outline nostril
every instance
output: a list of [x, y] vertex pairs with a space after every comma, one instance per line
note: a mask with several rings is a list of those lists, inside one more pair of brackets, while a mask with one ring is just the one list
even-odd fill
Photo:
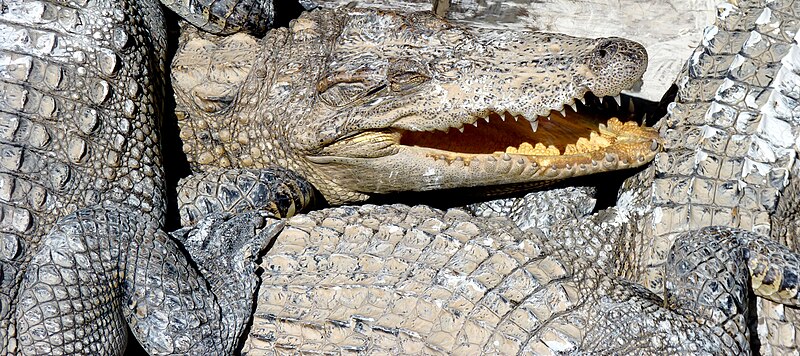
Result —
[[616, 51], [615, 45], [613, 41], [606, 40], [597, 46], [595, 50], [595, 54], [598, 58], [603, 59], [607, 59], [613, 56]]

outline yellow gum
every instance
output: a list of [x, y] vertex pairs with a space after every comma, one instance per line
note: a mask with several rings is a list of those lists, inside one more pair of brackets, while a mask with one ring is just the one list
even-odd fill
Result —
[[[590, 132], [589, 138], [581, 137], [574, 144], [566, 144], [563, 155], [571, 155], [596, 151], [611, 146], [615, 139], [617, 134], [610, 130], [614, 130], [621, 128], [628, 123], [624, 124], [615, 119], [609, 120], [609, 129], [600, 128], [600, 134], [594, 131]], [[495, 152], [495, 154], [509, 153], [510, 154], [535, 155], [545, 155], [552, 156], [561, 154], [558, 148], [553, 145], [546, 146], [541, 143], [532, 144], [528, 142], [523, 142], [518, 147], [508, 146], [504, 152]]]

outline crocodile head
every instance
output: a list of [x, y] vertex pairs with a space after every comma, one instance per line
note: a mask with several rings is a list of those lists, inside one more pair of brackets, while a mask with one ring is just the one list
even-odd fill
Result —
[[[177, 55], [173, 67], [184, 142], [190, 160], [198, 164], [259, 167], [274, 164], [285, 166], [304, 174], [331, 203], [361, 200], [374, 193], [504, 185], [534, 185], [587, 174], [638, 166], [651, 160], [660, 147], [657, 134], [648, 128], [593, 114], [589, 106], [599, 98], [617, 95], [640, 80], [648, 60], [643, 46], [621, 38], [586, 39], [557, 34], [470, 29], [458, 26], [425, 13], [406, 14], [349, 8], [341, 10], [308, 12], [286, 29], [271, 32], [260, 44], [253, 40], [222, 40], [222, 44], [194, 45], [197, 49], [217, 46], [230, 57], [224, 61], [205, 54], [212, 65], [200, 64], [201, 68], [226, 68], [235, 75], [204, 82], [182, 78], [197, 61]], [[235, 63], [254, 63], [247, 70], [231, 69]], [[252, 48], [248, 53], [231, 55], [231, 48]]]

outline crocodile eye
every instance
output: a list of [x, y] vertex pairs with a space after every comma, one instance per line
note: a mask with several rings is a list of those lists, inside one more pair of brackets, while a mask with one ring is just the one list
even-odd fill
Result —
[[405, 72], [392, 73], [389, 78], [391, 90], [395, 92], [401, 92], [410, 90], [419, 85], [431, 79], [426, 75], [418, 72], [410, 71], [403, 71]]
[[610, 41], [605, 41], [596, 47], [594, 51], [594, 55], [598, 60], [602, 61], [606, 61], [610, 59], [614, 54], [616, 52], [616, 48], [614, 43]]
[[317, 95], [326, 105], [337, 107], [342, 107], [367, 98], [377, 95], [383, 91], [386, 87], [385, 83], [363, 75], [341, 74], [333, 74], [325, 77], [317, 83]]
[[429, 80], [431, 78], [428, 67], [425, 64], [413, 59], [401, 58], [391, 62], [390, 68], [388, 70], [387, 75], [390, 85], [390, 89], [394, 92], [402, 92], [410, 90]]

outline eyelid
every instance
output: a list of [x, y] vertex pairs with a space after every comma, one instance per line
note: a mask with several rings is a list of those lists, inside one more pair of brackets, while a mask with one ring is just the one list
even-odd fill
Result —
[[420, 78], [426, 78], [428, 77], [424, 74], [419, 72], [413, 71], [406, 71], [398, 73], [392, 75], [391, 78], [393, 79], [398, 78], [402, 80], [406, 80]]
[[371, 82], [373, 76], [369, 74], [366, 70], [360, 70], [351, 73], [343, 72], [331, 73], [324, 76], [317, 84], [317, 91], [321, 93], [333, 86], [340, 83], [354, 83], [358, 82], [367, 83]]

